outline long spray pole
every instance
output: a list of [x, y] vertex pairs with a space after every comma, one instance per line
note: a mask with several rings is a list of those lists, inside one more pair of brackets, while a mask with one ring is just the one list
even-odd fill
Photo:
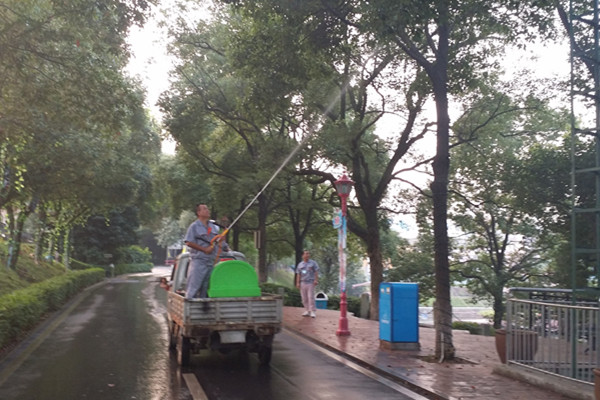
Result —
[[[292, 158], [303, 146], [307, 140], [315, 131], [311, 128], [308, 133], [284, 160], [280, 166], [262, 188], [228, 227], [220, 234], [213, 238], [213, 241], [218, 238], [224, 238], [229, 231], [241, 218], [255, 202]], [[345, 84], [337, 97], [330, 102], [328, 106], [323, 113], [324, 116], [331, 112], [336, 103], [345, 93], [350, 83]]]

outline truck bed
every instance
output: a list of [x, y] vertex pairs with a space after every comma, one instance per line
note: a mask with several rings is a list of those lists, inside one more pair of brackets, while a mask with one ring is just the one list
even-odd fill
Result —
[[174, 292], [168, 292], [168, 312], [175, 323], [183, 328], [183, 335], [192, 336], [201, 332], [203, 328], [216, 331], [240, 329], [260, 331], [264, 329], [276, 334], [281, 330], [283, 298], [281, 295], [263, 295], [259, 297], [213, 298], [187, 300], [179, 294]]

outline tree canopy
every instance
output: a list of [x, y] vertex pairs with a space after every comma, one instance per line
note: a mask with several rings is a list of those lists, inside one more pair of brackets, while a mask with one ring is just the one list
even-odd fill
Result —
[[94, 212], [104, 212], [116, 207], [134, 203], [151, 192], [148, 165], [160, 150], [159, 138], [143, 107], [144, 96], [138, 84], [125, 75], [123, 70], [128, 57], [125, 39], [130, 25], [142, 23], [149, 3], [141, 0], [129, 1], [23, 1], [3, 0], [0, 4], [0, 126], [0, 167], [4, 178], [0, 190], [0, 207], [7, 211], [11, 236], [9, 266], [14, 267], [24, 220], [40, 206], [44, 223], [66, 233], [74, 224], [81, 223]]

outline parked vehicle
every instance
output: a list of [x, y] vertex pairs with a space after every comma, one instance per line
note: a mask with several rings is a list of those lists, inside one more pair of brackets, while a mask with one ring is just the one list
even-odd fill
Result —
[[217, 350], [224, 352], [234, 349], [244, 349], [258, 354], [260, 364], [266, 365], [270, 362], [274, 335], [281, 331], [283, 299], [283, 295], [261, 294], [256, 273], [251, 265], [245, 262], [243, 254], [235, 252], [224, 252], [220, 258], [229, 260], [218, 263], [213, 269], [209, 289], [209, 298], [195, 298], [187, 301], [184, 297], [187, 273], [190, 262], [189, 253], [179, 255], [172, 271], [171, 280], [168, 285], [168, 302], [167, 306], [169, 334], [169, 348], [177, 352], [177, 362], [184, 367], [189, 364], [191, 355], [203, 349]]

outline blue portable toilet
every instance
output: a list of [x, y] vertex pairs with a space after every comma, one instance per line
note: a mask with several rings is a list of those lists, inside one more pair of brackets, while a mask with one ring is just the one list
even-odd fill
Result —
[[414, 283], [407, 283], [385, 282], [380, 284], [379, 313], [380, 341], [380, 347], [390, 349], [420, 350], [419, 337], [418, 302], [418, 284]]

